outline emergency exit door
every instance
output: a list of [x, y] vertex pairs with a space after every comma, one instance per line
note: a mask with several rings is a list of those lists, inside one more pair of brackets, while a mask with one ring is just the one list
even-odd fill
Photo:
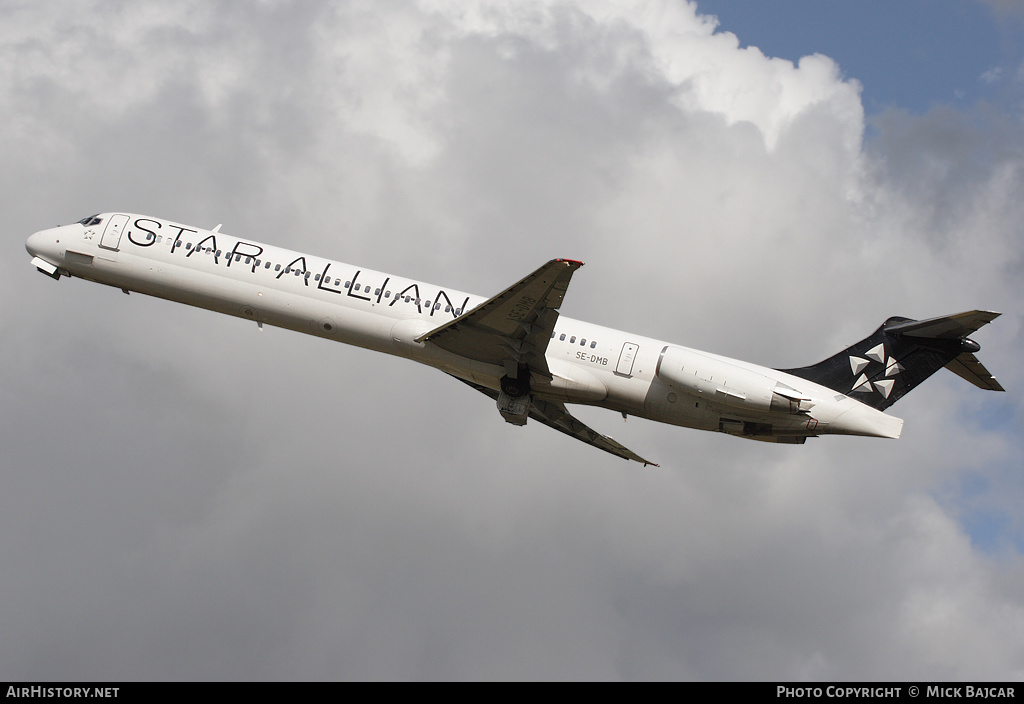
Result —
[[638, 349], [638, 345], [628, 342], [623, 345], [618, 362], [616, 366], [615, 373], [624, 376], [631, 376], [633, 366]]

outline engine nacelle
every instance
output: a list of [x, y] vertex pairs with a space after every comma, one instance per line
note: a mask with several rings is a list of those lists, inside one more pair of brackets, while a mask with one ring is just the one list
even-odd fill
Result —
[[666, 346], [662, 351], [655, 374], [668, 384], [687, 393], [703, 397], [709, 401], [749, 411], [800, 414], [807, 413], [813, 405], [810, 398], [780, 382], [757, 372], [718, 358], [696, 352], [685, 348]]

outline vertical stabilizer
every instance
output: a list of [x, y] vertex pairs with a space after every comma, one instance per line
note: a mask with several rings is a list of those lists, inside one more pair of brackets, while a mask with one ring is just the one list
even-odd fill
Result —
[[870, 336], [832, 357], [812, 366], [780, 370], [836, 390], [878, 410], [885, 410], [939, 369], [946, 366], [955, 373], [981, 388], [1002, 391], [1002, 387], [974, 355], [981, 346], [966, 337], [1001, 314], [988, 311], [971, 311], [963, 313], [924, 320], [915, 320], [899, 317], [889, 318]]

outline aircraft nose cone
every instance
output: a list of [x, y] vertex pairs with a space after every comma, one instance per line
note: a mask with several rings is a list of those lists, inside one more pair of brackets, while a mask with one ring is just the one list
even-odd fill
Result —
[[34, 259], [39, 259], [55, 266], [59, 266], [63, 259], [64, 255], [61, 237], [66, 233], [58, 228], [54, 228], [37, 232], [28, 237], [25, 245], [28, 252]]
[[34, 257], [39, 255], [43, 248], [45, 237], [44, 231], [40, 231], [35, 233], [28, 237], [25, 245], [28, 253]]

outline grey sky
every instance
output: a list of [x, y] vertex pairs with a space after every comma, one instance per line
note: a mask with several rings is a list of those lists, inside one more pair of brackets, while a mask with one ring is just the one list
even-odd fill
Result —
[[[826, 56], [766, 58], [681, 2], [459, 2], [216, 3], [0, 2], [0, 134], [7, 256], [0, 260], [0, 420], [0, 625], [0, 677], [17, 680], [575, 678], [614, 679], [1000, 679], [1024, 677], [1020, 368], [1024, 143], [1020, 106], [959, 105], [865, 115], [858, 79]], [[504, 424], [489, 400], [436, 371], [360, 350], [71, 279], [55, 283], [31, 270], [23, 245], [28, 233], [106, 209], [147, 213], [479, 293], [495, 293], [554, 256], [585, 260], [562, 306], [567, 315], [773, 366], [810, 364], [863, 337], [891, 314], [919, 318], [985, 307], [1005, 314], [978, 334], [984, 360], [1010, 393], [988, 395], [943, 371], [891, 410], [906, 421], [901, 441], [827, 437], [799, 447], [777, 447], [580, 409], [580, 418], [663, 466], [641, 469], [532, 423], [523, 430]]]

